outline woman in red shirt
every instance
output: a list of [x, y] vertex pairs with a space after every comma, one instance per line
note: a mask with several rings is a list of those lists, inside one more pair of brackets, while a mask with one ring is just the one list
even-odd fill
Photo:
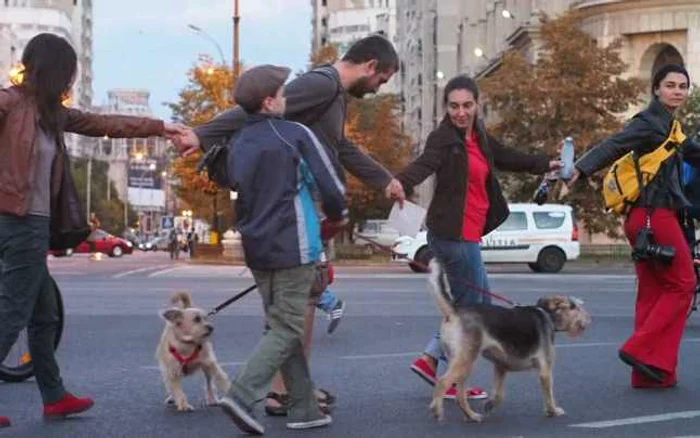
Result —
[[[427, 214], [428, 244], [433, 253], [445, 268], [455, 304], [460, 305], [490, 303], [490, 298], [478, 290], [488, 290], [487, 276], [480, 250], [481, 238], [502, 223], [509, 214], [508, 206], [494, 172], [496, 170], [542, 174], [560, 167], [560, 162], [544, 156], [532, 156], [504, 146], [487, 133], [483, 122], [478, 116], [479, 89], [473, 79], [463, 75], [451, 79], [445, 87], [443, 102], [447, 112], [439, 126], [429, 135], [423, 153], [397, 176], [408, 194], [429, 176], [435, 175], [435, 191]], [[427, 346], [423, 355], [412, 364], [411, 369], [433, 386], [435, 382], [438, 361], [443, 355], [437, 333]], [[479, 388], [470, 388], [468, 394], [469, 398], [485, 398], [488, 394]], [[444, 394], [451, 399], [457, 394], [454, 387]]]

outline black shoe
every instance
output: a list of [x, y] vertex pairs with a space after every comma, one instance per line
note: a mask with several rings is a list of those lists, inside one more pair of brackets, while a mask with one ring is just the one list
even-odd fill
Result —
[[620, 350], [619, 352], [619, 356], [622, 361], [635, 369], [650, 379], [655, 381], [659, 383], [663, 383], [667, 377], [667, 373], [664, 371], [656, 367], [642, 363], [624, 351]]
[[345, 307], [345, 302], [339, 299], [334, 307], [331, 311], [329, 315], [330, 322], [328, 326], [327, 333], [332, 334], [337, 327], [343, 315]]
[[253, 414], [251, 409], [246, 407], [229, 394], [220, 399], [219, 404], [222, 408], [227, 416], [234, 422], [241, 431], [254, 435], [264, 435], [264, 428], [257, 420]]

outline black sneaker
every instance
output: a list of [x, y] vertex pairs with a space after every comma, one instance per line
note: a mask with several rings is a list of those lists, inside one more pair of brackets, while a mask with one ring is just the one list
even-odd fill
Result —
[[337, 327], [343, 315], [345, 307], [345, 302], [339, 299], [334, 307], [331, 311], [328, 317], [329, 317], [330, 322], [328, 326], [327, 333], [332, 334]]
[[219, 400], [219, 404], [222, 408], [224, 412], [237, 426], [243, 432], [254, 435], [264, 435], [264, 428], [256, 419], [251, 410], [238, 401], [233, 397], [227, 395]]
[[315, 428], [324, 427], [332, 423], [332, 419], [330, 415], [326, 415], [318, 419], [307, 421], [301, 421], [289, 422], [285, 425], [288, 429], [297, 430], [302, 430]]

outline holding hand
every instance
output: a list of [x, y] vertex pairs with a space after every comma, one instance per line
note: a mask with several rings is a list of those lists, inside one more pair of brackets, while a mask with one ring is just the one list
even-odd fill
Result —
[[384, 190], [386, 198], [394, 200], [399, 202], [400, 207], [403, 207], [404, 202], [406, 198], [403, 186], [396, 178], [393, 178]]
[[174, 143], [180, 155], [187, 156], [197, 151], [200, 146], [200, 142], [199, 139], [192, 128], [183, 125], [166, 123], [166, 131], [164, 135]]

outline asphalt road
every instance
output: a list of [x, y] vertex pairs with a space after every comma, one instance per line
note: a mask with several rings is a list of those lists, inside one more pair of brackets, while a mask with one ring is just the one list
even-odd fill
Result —
[[[700, 436], [700, 378], [700, 315], [692, 316], [681, 353], [680, 387], [670, 390], [632, 390], [629, 385], [629, 369], [617, 359], [617, 348], [631, 332], [635, 282], [628, 267], [572, 267], [559, 275], [530, 274], [527, 269], [495, 267], [491, 275], [492, 289], [519, 302], [528, 304], [544, 294], [561, 293], [582, 297], [593, 317], [592, 326], [582, 339], [572, 340], [559, 334], [555, 375], [555, 395], [568, 415], [553, 419], [544, 417], [536, 374], [530, 372], [508, 375], [505, 404], [481, 424], [466, 423], [454, 403], [448, 401], [446, 422], [438, 424], [427, 410], [432, 390], [407, 368], [435, 330], [439, 320], [434, 303], [426, 291], [425, 276], [408, 273], [405, 268], [383, 269], [339, 268], [334, 291], [348, 303], [347, 313], [334, 336], [325, 335], [326, 319], [318, 316], [311, 370], [318, 384], [339, 396], [330, 428], [304, 432], [286, 431], [283, 419], [266, 417], [260, 408], [259, 415], [269, 436], [378, 437], [670, 437]], [[58, 355], [67, 387], [78, 394], [96, 398], [96, 406], [85, 415], [63, 422], [43, 422], [39, 396], [33, 381], [17, 384], [0, 384], [0, 414], [11, 416], [14, 426], [0, 431], [0, 436], [25, 437], [146, 437], [237, 436], [241, 434], [217, 408], [204, 408], [203, 378], [196, 376], [184, 385], [196, 412], [181, 415], [163, 406], [164, 390], [153, 354], [163, 326], [156, 313], [176, 290], [190, 290], [198, 306], [210, 308], [252, 283], [247, 272], [236, 267], [198, 266], [170, 262], [164, 254], [141, 255], [93, 262], [81, 257], [49, 261], [63, 292], [67, 313], [66, 331]], [[260, 299], [253, 293], [216, 316], [215, 349], [226, 370], [233, 376], [259, 339], [262, 328]], [[472, 383], [488, 387], [492, 379], [489, 363], [483, 359], [478, 365]], [[479, 411], [483, 402], [472, 402]]]

